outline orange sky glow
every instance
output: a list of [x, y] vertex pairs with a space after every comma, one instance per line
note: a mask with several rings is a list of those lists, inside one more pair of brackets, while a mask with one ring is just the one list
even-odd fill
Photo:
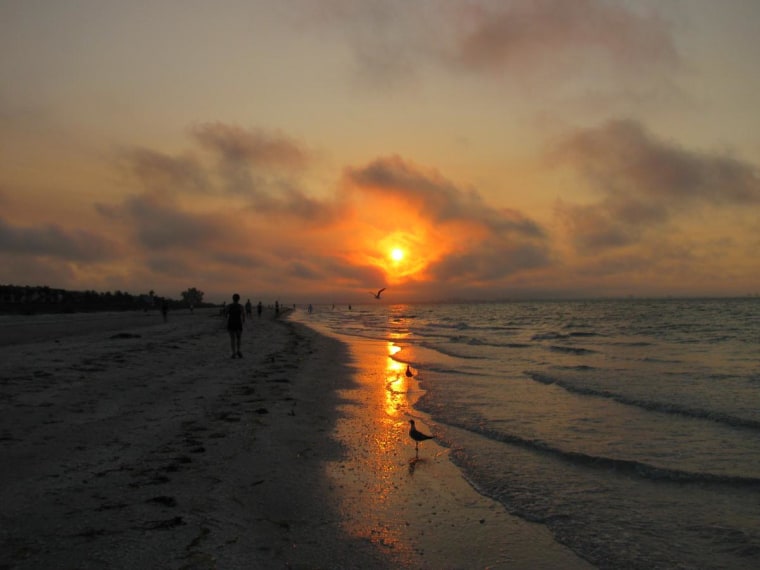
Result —
[[264, 302], [369, 302], [369, 293], [387, 286], [381, 302], [617, 296], [744, 295], [760, 293], [760, 115], [756, 111], [759, 3], [743, 1], [617, 0], [452, 0], [409, 2], [226, 0], [220, 3], [153, 2], [149, 19], [140, 5], [94, 2], [29, 3], [14, 0], [0, 4], [0, 251], [1, 283], [178, 296], [190, 286], [203, 290], [211, 301], [227, 300], [233, 292]]

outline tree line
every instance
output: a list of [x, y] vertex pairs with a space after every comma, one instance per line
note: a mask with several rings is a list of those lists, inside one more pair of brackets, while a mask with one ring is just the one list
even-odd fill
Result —
[[204, 293], [196, 288], [190, 288], [180, 293], [180, 299], [159, 296], [152, 290], [147, 293], [135, 295], [119, 290], [112, 292], [98, 292], [93, 290], [75, 291], [45, 286], [32, 286], [0, 285], [0, 313], [32, 314], [39, 313], [52, 313], [143, 310], [159, 309], [166, 303], [170, 309], [202, 307], [211, 305], [203, 302]]

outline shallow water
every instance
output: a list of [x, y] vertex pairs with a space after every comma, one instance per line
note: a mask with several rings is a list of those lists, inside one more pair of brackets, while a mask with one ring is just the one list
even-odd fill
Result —
[[559, 541], [602, 568], [757, 568], [760, 558], [760, 299], [724, 300], [645, 300], [393, 305], [372, 304], [352, 307], [315, 306], [313, 313], [298, 311], [294, 318], [338, 335], [394, 343], [399, 349], [393, 358], [410, 365], [427, 393], [416, 405], [431, 416], [438, 439], [451, 448], [451, 456], [475, 489], [503, 504], [509, 512], [546, 525]]

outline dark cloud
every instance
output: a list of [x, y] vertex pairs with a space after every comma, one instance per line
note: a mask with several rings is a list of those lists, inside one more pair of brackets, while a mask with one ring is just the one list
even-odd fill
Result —
[[678, 216], [701, 206], [754, 206], [760, 203], [760, 178], [756, 167], [732, 157], [686, 150], [675, 143], [659, 140], [634, 120], [610, 121], [599, 128], [578, 131], [567, 137], [550, 152], [551, 163], [563, 162], [576, 169], [600, 197], [599, 201], [584, 205], [560, 202], [558, 209], [560, 215], [575, 236], [577, 245], [583, 249], [623, 246], [637, 242], [648, 230], [663, 225]]
[[37, 226], [20, 226], [14, 225], [0, 218], [0, 250], [16, 254], [59, 258], [77, 262], [93, 262], [105, 260], [113, 257], [119, 251], [119, 247], [109, 239], [90, 231], [64, 228], [56, 224], [48, 224]]
[[[297, 178], [311, 161], [311, 155], [304, 145], [283, 134], [269, 132], [259, 129], [244, 129], [237, 126], [220, 123], [210, 123], [197, 126], [192, 130], [193, 136], [205, 150], [210, 151], [218, 160], [217, 173], [223, 184], [217, 191], [243, 197], [249, 201], [251, 213], [295, 218], [313, 225], [329, 223], [335, 215], [335, 205], [310, 197], [297, 183]], [[210, 179], [211, 175], [203, 175], [202, 180]]]
[[150, 249], [179, 249], [190, 250], [208, 246], [228, 240], [234, 240], [237, 235], [236, 226], [225, 219], [215, 215], [194, 213], [181, 210], [177, 205], [165, 203], [146, 196], [134, 196], [125, 201], [123, 212], [127, 215], [140, 244]]
[[588, 70], [598, 76], [600, 65], [618, 72], [652, 72], [654, 68], [671, 70], [679, 64], [679, 58], [668, 23], [652, 8], [636, 10], [625, 3], [614, 3], [604, 0], [490, 0], [420, 2], [393, 0], [357, 2], [352, 0], [332, 0], [318, 3], [302, 2], [297, 6], [311, 25], [340, 31], [353, 50], [356, 74], [373, 86], [391, 86], [395, 88], [412, 83], [422, 67], [434, 65], [457, 71], [464, 69], [479, 72], [502, 70], [512, 73], [517, 80], [547, 72], [553, 80], [558, 72], [566, 76]]
[[398, 156], [377, 159], [362, 169], [347, 169], [347, 178], [352, 184], [366, 192], [377, 193], [386, 197], [395, 197], [416, 209], [419, 214], [435, 223], [452, 222], [458, 221], [478, 224], [493, 232], [511, 232], [532, 237], [542, 237], [543, 231], [537, 224], [516, 211], [507, 209], [495, 209], [487, 205], [476, 191], [460, 189], [434, 171], [426, 172], [405, 161]]
[[153, 191], [175, 193], [200, 193], [207, 192], [210, 188], [209, 179], [203, 167], [198, 160], [191, 156], [184, 156], [176, 157], [143, 148], [135, 148], [124, 152], [121, 157], [129, 170], [141, 183], [147, 189]]
[[0, 266], [12, 268], [12, 273], [5, 273], [3, 283], [19, 285], [48, 285], [58, 287], [74, 289], [94, 288], [95, 283], [88, 283], [84, 286], [79, 280], [77, 267], [66, 259], [27, 255], [21, 256], [10, 252], [6, 254], [0, 251]]
[[157, 275], [174, 276], [185, 276], [195, 274], [198, 270], [198, 266], [201, 256], [194, 258], [190, 258], [162, 253], [156, 253], [148, 252], [143, 261], [146, 268]]
[[554, 148], [553, 156], [569, 162], [583, 174], [596, 189], [609, 196], [634, 195], [664, 205], [703, 203], [746, 205], [760, 202], [760, 178], [756, 167], [732, 157], [689, 151], [674, 143], [660, 140], [645, 130], [640, 123], [630, 120], [609, 121], [599, 128], [577, 131]]
[[314, 284], [325, 282], [331, 287], [341, 284], [351, 286], [355, 286], [365, 283], [383, 283], [385, 279], [383, 272], [374, 266], [356, 265], [336, 257], [321, 254], [309, 248], [308, 244], [303, 244], [303, 247], [292, 249], [287, 261], [283, 266], [283, 270], [288, 276]]
[[317, 269], [310, 264], [305, 263], [301, 261], [294, 261], [288, 264], [287, 272], [289, 276], [299, 278], [297, 279], [312, 280], [318, 280], [323, 278], [324, 276], [323, 272]]
[[225, 231], [213, 216], [184, 213], [176, 208], [176, 202], [183, 196], [228, 196], [244, 200], [241, 209], [247, 215], [299, 220], [312, 226], [324, 225], [332, 221], [337, 213], [335, 204], [312, 197], [300, 187], [297, 178], [310, 159], [305, 147], [285, 135], [268, 133], [257, 129], [246, 130], [236, 126], [219, 123], [209, 123], [192, 128], [193, 138], [217, 161], [210, 166], [204, 156], [187, 153], [175, 156], [143, 148], [136, 148], [122, 151], [119, 156], [120, 163], [139, 184], [137, 195], [127, 199], [122, 206], [100, 203], [95, 206], [100, 214], [112, 220], [127, 216], [135, 219], [141, 244], [158, 247], [184, 243], [197, 245]]
[[299, 188], [290, 184], [284, 183], [272, 187], [267, 191], [255, 192], [251, 202], [251, 211], [261, 214], [272, 214], [280, 217], [297, 219], [312, 226], [316, 226], [328, 224], [334, 220], [339, 211], [338, 205], [327, 201], [312, 198]]
[[213, 255], [213, 260], [225, 266], [235, 267], [248, 270], [256, 268], [266, 264], [266, 260], [261, 256], [251, 254], [243, 249], [240, 251], [227, 251], [215, 252]]
[[148, 271], [149, 275], [161, 275], [163, 283], [172, 283], [171, 287], [177, 292], [185, 289], [189, 286], [197, 286], [206, 291], [210, 290], [225, 291], [223, 298], [228, 299], [234, 289], [239, 289], [241, 295], [251, 287], [258, 277], [259, 283], [266, 281], [257, 273], [261, 268], [257, 260], [245, 254], [244, 250], [237, 252], [231, 251], [227, 252], [217, 251], [210, 248], [204, 248], [187, 255], [178, 255], [176, 251], [163, 250], [145, 252], [142, 264]]
[[522, 243], [511, 243], [505, 240], [492, 243], [482, 244], [478, 247], [466, 252], [450, 254], [440, 261], [432, 266], [430, 271], [436, 280], [449, 283], [454, 282], [468, 283], [473, 281], [481, 283], [491, 281], [496, 282], [523, 271], [547, 266], [551, 262], [548, 248], [544, 244]]
[[574, 55], [593, 53], [601, 55], [615, 64], [630, 67], [676, 64], [678, 57], [669, 30], [665, 22], [653, 14], [641, 15], [621, 3], [615, 4], [601, 0], [522, 0], [509, 2], [478, 2], [470, 4], [463, 21], [465, 30], [456, 57], [461, 64], [474, 68], [509, 67], [527, 68], [543, 63], [568, 65]]
[[611, 209], [602, 204], [596, 204], [588, 206], [569, 204], [559, 202], [557, 210], [560, 218], [574, 237], [576, 246], [585, 251], [626, 246], [636, 242], [640, 237], [643, 226], [621, 223], [616, 219]]
[[360, 2], [349, 0], [326, 0], [317, 2], [305, 1], [291, 3], [291, 7], [295, 9], [301, 26], [319, 30], [337, 31], [349, 43], [353, 57], [353, 73], [364, 83], [372, 87], [402, 89], [413, 83], [421, 59], [428, 50], [437, 50], [436, 24], [440, 22], [439, 16], [445, 11], [445, 3], [440, 3], [431, 11], [427, 2], [410, 2], [402, 0], [367, 0]]
[[575, 270], [577, 274], [584, 279], [593, 281], [598, 278], [626, 274], [636, 274], [640, 276], [644, 274], [649, 274], [653, 271], [662, 272], [664, 268], [662, 262], [664, 257], [668, 260], [665, 266], [672, 265], [672, 259], [688, 259], [690, 255], [688, 251], [677, 251], [678, 257], [674, 256], [671, 252], [665, 253], [661, 251], [644, 250], [639, 252], [627, 252], [623, 253], [617, 252], [583, 260]]
[[301, 248], [292, 249], [287, 256], [288, 260], [283, 269], [285, 274], [307, 283], [308, 287], [320, 286], [319, 288], [333, 289], [348, 288], [361, 288], [385, 285], [386, 276], [378, 267], [366, 265], [357, 265], [339, 258], [319, 253], [309, 248], [308, 243]]
[[259, 129], [244, 129], [240, 127], [217, 122], [198, 125], [191, 132], [194, 138], [206, 149], [211, 151], [224, 161], [231, 164], [244, 164], [261, 168], [303, 169], [309, 163], [310, 157], [305, 147], [293, 139], [280, 133], [274, 133]]
[[336, 280], [340, 283], [356, 286], [370, 284], [374, 286], [385, 284], [386, 274], [377, 267], [368, 265], [357, 265], [350, 263], [338, 258], [332, 258], [322, 257], [319, 261], [320, 266], [328, 277]]

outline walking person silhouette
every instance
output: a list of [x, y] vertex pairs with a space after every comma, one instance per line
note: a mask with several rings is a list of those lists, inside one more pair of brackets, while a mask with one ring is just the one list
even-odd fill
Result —
[[227, 309], [227, 329], [230, 336], [230, 341], [232, 353], [231, 358], [242, 358], [241, 347], [241, 341], [243, 325], [245, 318], [245, 308], [239, 303], [240, 297], [236, 292], [233, 296], [233, 302]]

